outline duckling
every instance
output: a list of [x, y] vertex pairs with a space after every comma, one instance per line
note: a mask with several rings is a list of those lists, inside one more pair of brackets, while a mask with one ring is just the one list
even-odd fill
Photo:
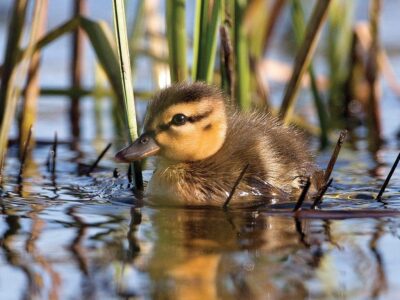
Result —
[[243, 169], [247, 166], [246, 172], [236, 189], [229, 205], [251, 205], [257, 201], [276, 201], [276, 199], [288, 199], [299, 195], [307, 179], [311, 178], [311, 190], [316, 191], [321, 184], [320, 172], [300, 133], [293, 128], [283, 125], [278, 119], [261, 112], [244, 113], [233, 108], [222, 91], [216, 87], [200, 82], [193, 83], [179, 83], [158, 92], [148, 106], [142, 135], [130, 145], [117, 153], [116, 158], [126, 162], [130, 162], [156, 155], [156, 168], [146, 190], [146, 194], [151, 203], [161, 205], [222, 206]]

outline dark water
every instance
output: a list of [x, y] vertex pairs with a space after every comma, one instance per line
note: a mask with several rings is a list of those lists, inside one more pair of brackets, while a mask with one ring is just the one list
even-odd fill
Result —
[[[292, 217], [270, 216], [268, 209], [225, 211], [218, 209], [193, 209], [137, 207], [126, 178], [112, 178], [112, 171], [116, 164], [108, 158], [102, 162], [102, 169], [90, 176], [76, 176], [77, 165], [72, 159], [77, 153], [69, 150], [67, 146], [60, 146], [56, 177], [52, 177], [45, 165], [48, 147], [40, 146], [34, 153], [33, 159], [29, 160], [22, 184], [17, 183], [19, 161], [10, 157], [8, 162], [6, 184], [1, 198], [0, 231], [0, 299], [113, 299], [122, 298], [157, 299], [335, 299], [398, 299], [400, 292], [400, 239], [400, 217], [336, 219], [296, 219]], [[367, 152], [344, 149], [334, 174], [335, 181], [324, 200], [323, 211], [342, 209], [400, 209], [400, 174], [395, 175], [384, 197], [384, 203], [376, 202], [373, 198], [396, 155], [396, 151], [389, 148], [378, 153], [381, 160], [378, 165]], [[320, 155], [320, 164], [324, 166], [329, 156], [328, 152]], [[80, 161], [91, 162], [94, 150], [91, 156], [84, 154]]]

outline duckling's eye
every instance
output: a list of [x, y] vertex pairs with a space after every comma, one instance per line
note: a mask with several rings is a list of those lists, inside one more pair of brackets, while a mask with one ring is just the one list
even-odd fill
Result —
[[174, 115], [172, 119], [172, 123], [173, 125], [180, 126], [185, 124], [187, 120], [187, 117], [183, 114], [178, 114]]

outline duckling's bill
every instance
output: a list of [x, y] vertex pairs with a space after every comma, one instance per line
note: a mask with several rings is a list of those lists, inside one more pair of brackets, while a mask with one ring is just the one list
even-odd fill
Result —
[[126, 162], [130, 162], [140, 160], [145, 158], [156, 154], [159, 152], [160, 148], [155, 141], [153, 137], [147, 134], [142, 134], [139, 138], [135, 140], [132, 144], [125, 148], [119, 151], [115, 156], [118, 160]]

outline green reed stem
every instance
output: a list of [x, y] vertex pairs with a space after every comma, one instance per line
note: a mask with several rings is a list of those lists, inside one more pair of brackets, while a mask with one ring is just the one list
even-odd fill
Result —
[[[115, 31], [118, 53], [118, 57], [120, 69], [120, 80], [122, 81], [123, 97], [125, 105], [126, 119], [129, 131], [129, 137], [131, 142], [138, 137], [138, 133], [134, 97], [133, 93], [132, 78], [129, 54], [129, 44], [127, 36], [127, 30], [126, 26], [124, 2], [120, 0], [113, 0], [113, 7]], [[143, 189], [143, 181], [140, 166], [140, 164], [134, 164], [135, 180], [135, 186], [139, 189]]]
[[186, 58], [187, 54], [187, 49], [185, 15], [185, 0], [170, 0], [166, 2], [166, 24], [169, 54], [170, 74], [172, 82], [176, 82], [185, 81], [188, 77], [188, 71]]
[[[221, 0], [211, 1], [207, 0], [205, 1], [196, 1], [202, 4], [196, 3], [196, 10], [195, 31], [193, 45], [194, 49], [193, 50], [194, 57], [193, 62], [194, 69], [192, 72], [193, 79], [198, 80], [205, 81], [212, 84], [213, 79], [217, 45], [217, 34], [221, 13]], [[211, 11], [211, 15], [209, 17], [209, 11]]]
[[307, 26], [305, 37], [295, 59], [293, 73], [285, 91], [279, 114], [282, 120], [287, 124], [294, 109], [296, 96], [297, 97], [302, 79], [309, 66], [311, 60], [316, 48], [319, 35], [327, 15], [328, 8], [332, 0], [319, 0], [316, 4]]
[[198, 77], [197, 76], [197, 71], [199, 56], [199, 52], [201, 35], [202, 17], [203, 7], [207, 1], [202, 1], [196, 0], [195, 15], [194, 23], [193, 40], [193, 54], [192, 71], [191, 76], [193, 80]]
[[234, 15], [234, 41], [236, 64], [236, 99], [241, 109], [245, 110], [249, 110], [251, 106], [250, 89], [250, 69], [249, 54], [247, 34], [246, 33], [243, 24], [246, 6], [247, 6], [247, 0], [235, 0]]

